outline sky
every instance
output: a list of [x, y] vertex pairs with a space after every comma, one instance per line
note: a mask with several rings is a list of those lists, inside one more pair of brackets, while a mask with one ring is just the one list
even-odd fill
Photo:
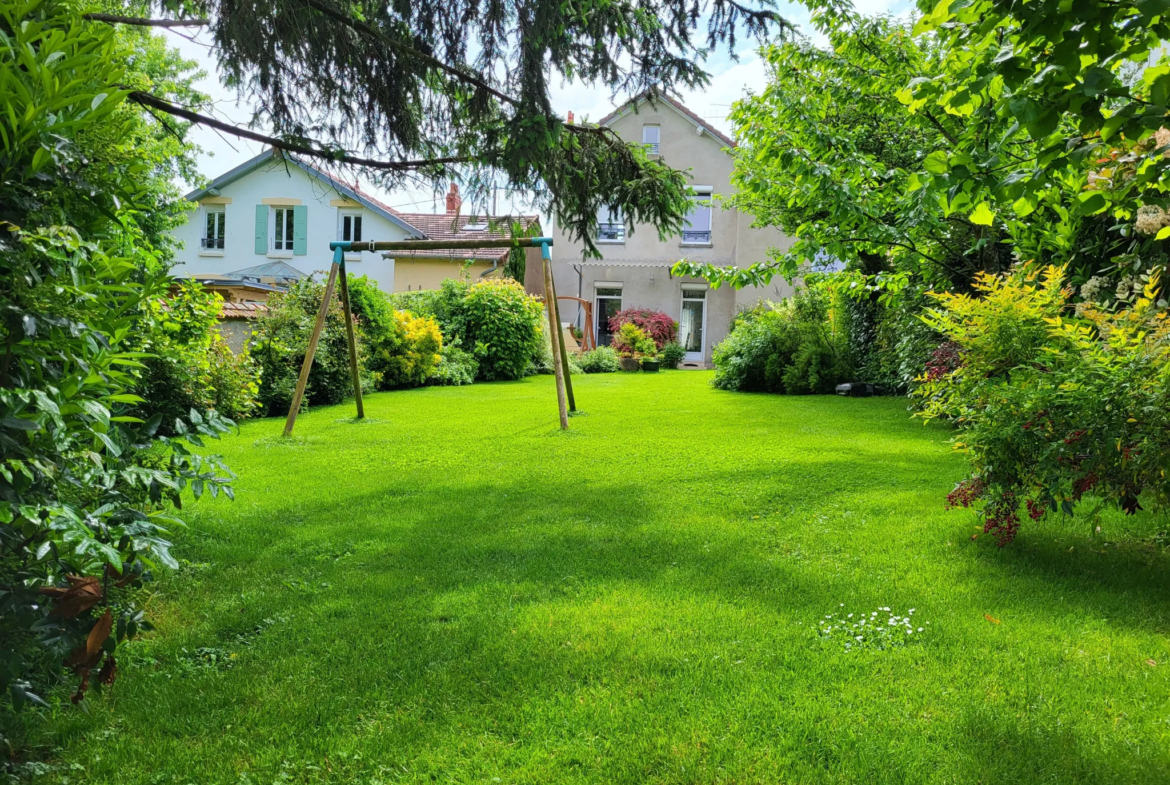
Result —
[[[732, 134], [727, 118], [731, 103], [749, 92], [761, 92], [766, 82], [765, 67], [755, 50], [755, 39], [746, 38], [739, 44], [738, 63], [724, 53], [709, 58], [705, 67], [711, 75], [711, 83], [701, 91], [682, 91], [679, 96], [685, 105], [721, 131]], [[208, 43], [210, 36], [205, 30], [189, 29], [163, 33], [184, 56], [199, 63], [207, 75], [196, 83], [197, 88], [210, 95], [214, 104], [213, 115], [219, 119], [243, 126], [251, 117], [251, 107], [237, 101], [235, 91], [222, 85], [217, 72], [215, 55]], [[196, 125], [187, 137], [204, 150], [198, 157], [199, 172], [208, 178], [214, 178], [260, 153], [264, 147], [261, 143], [240, 139]], [[553, 86], [551, 98], [554, 109], [563, 117], [571, 110], [578, 119], [600, 119], [616, 106], [606, 88], [574, 81]], [[404, 188], [391, 193], [367, 186], [368, 190], [393, 208], [406, 212], [430, 213], [444, 211], [443, 198], [428, 188]], [[854, 0], [855, 8], [864, 14], [906, 14], [911, 4], [906, 0]], [[810, 28], [808, 11], [802, 5], [781, 2], [777, 11], [815, 41], [824, 41]], [[497, 212], [512, 214], [525, 211], [523, 202], [517, 198], [510, 205], [503, 195]], [[195, 187], [190, 183], [181, 183], [184, 189]], [[618, 96], [619, 105], [626, 96]]]

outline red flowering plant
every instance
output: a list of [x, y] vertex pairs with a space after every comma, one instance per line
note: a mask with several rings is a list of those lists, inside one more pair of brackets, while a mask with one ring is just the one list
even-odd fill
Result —
[[959, 429], [953, 445], [971, 458], [971, 474], [948, 495], [948, 507], [973, 507], [979, 511], [986, 531], [1002, 546], [1012, 542], [1025, 516], [1033, 521], [1055, 512], [1072, 515], [1091, 498], [1090, 526], [1105, 505], [1133, 514], [1145, 504], [1164, 508], [1170, 500], [1170, 327], [1165, 305], [1156, 300], [1157, 279], [1150, 280], [1142, 295], [1120, 310], [1104, 311], [1089, 303], [1079, 303], [1074, 317], [1063, 269], [1050, 268], [1042, 274], [1024, 268], [1003, 276], [983, 276], [976, 282], [976, 295], [938, 294], [926, 321], [956, 344], [957, 365], [947, 371], [945, 362], [933, 362], [916, 393], [924, 402], [920, 417], [950, 419]]
[[631, 308], [620, 311], [610, 318], [609, 325], [612, 333], [618, 333], [623, 325], [627, 323], [633, 323], [655, 341], [656, 349], [660, 349], [666, 344], [676, 340], [678, 324], [665, 312], [641, 308]]

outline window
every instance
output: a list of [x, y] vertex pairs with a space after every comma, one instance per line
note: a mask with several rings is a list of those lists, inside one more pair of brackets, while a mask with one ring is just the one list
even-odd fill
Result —
[[693, 188], [690, 196], [691, 208], [686, 218], [682, 234], [682, 244], [708, 245], [712, 242], [712, 207], [710, 203], [712, 196], [712, 187], [698, 186]]
[[595, 334], [597, 346], [607, 346], [611, 344], [612, 338], [612, 333], [610, 329], [610, 319], [622, 309], [622, 289], [620, 283], [598, 282], [595, 286]]
[[348, 241], [357, 242], [362, 240], [362, 214], [355, 212], [342, 212], [340, 215], [339, 239], [343, 241]]
[[623, 216], [619, 210], [612, 211], [606, 207], [602, 207], [598, 214], [598, 222], [597, 241], [603, 243], [623, 243], [625, 238], [624, 223]]
[[226, 212], [223, 207], [206, 209], [205, 215], [206, 219], [203, 234], [200, 245], [202, 250], [206, 251], [223, 250], [225, 246], [225, 222]]
[[706, 290], [701, 285], [683, 284], [681, 310], [678, 331], [678, 341], [687, 352], [686, 360], [701, 361], [703, 356], [704, 346], [705, 312], [705, 300]]
[[272, 207], [271, 212], [271, 238], [270, 249], [275, 252], [294, 251], [294, 210], [290, 207]]
[[646, 147], [649, 154], [659, 154], [660, 150], [660, 126], [656, 125], [643, 125], [643, 143]]

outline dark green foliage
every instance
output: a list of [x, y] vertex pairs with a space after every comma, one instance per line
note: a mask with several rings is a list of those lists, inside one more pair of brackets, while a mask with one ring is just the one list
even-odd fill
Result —
[[[133, 593], [158, 568], [175, 566], [166, 529], [181, 523], [172, 515], [185, 493], [232, 494], [227, 467], [201, 447], [233, 425], [214, 412], [189, 411], [168, 425], [177, 436], [160, 437], [163, 415], [135, 418], [145, 346], [159, 338], [164, 322], [153, 309], [168, 285], [162, 270], [165, 251], [151, 242], [160, 225], [149, 214], [173, 187], [160, 173], [156, 142], [162, 131], [123, 103], [125, 94], [111, 86], [148, 78], [135, 70], [159, 51], [156, 44], [137, 49], [106, 26], [82, 23], [73, 6], [46, 2], [0, 4], [0, 201], [0, 345], [0, 686], [18, 709], [28, 702], [44, 704], [43, 691], [57, 682], [64, 661], [78, 678], [74, 702], [113, 680], [122, 645], [150, 627]], [[183, 65], [174, 61], [161, 69], [181, 81]], [[157, 86], [163, 95], [175, 90], [174, 82]]]
[[826, 286], [812, 286], [779, 303], [762, 303], [737, 315], [727, 338], [714, 349], [713, 358], [716, 372], [713, 384], [721, 389], [794, 394], [831, 393], [836, 385], [851, 378], [854, 370], [849, 350], [847, 326], [842, 314], [843, 303], [835, 303], [831, 292]]
[[427, 380], [428, 384], [443, 386], [453, 386], [468, 385], [474, 382], [478, 372], [478, 364], [473, 354], [465, 350], [459, 345], [455, 343], [444, 344], [440, 354], [440, 360], [438, 366]]
[[183, 284], [173, 295], [158, 298], [150, 303], [155, 329], [149, 333], [141, 348], [153, 355], [143, 360], [144, 370], [136, 392], [146, 400], [138, 406], [137, 414], [146, 420], [157, 413], [164, 417], [161, 432], [169, 434], [176, 419], [184, 417], [193, 409], [203, 412], [213, 408], [224, 416], [239, 420], [248, 417], [255, 411], [259, 380], [259, 371], [246, 348], [239, 356], [234, 355], [216, 328], [222, 301], [218, 295], [205, 292], [198, 283]]
[[613, 373], [620, 370], [620, 364], [616, 353], [610, 346], [601, 346], [580, 355], [578, 363], [584, 372], [589, 374], [596, 373]]
[[[259, 400], [264, 414], [270, 416], [287, 415], [324, 291], [324, 284], [305, 277], [293, 284], [287, 292], [275, 293], [268, 299], [268, 312], [257, 320], [252, 346], [253, 355], [261, 369]], [[305, 390], [304, 405], [319, 405], [339, 403], [353, 393], [346, 329], [341, 305], [336, 293], [329, 308]], [[376, 379], [366, 376], [366, 343], [361, 323], [356, 323], [354, 329], [358, 347], [359, 369], [364, 378], [363, 385], [372, 388]]]
[[676, 342], [672, 341], [663, 345], [659, 352], [658, 357], [664, 368], [673, 369], [677, 369], [679, 365], [685, 357], [686, 349]]

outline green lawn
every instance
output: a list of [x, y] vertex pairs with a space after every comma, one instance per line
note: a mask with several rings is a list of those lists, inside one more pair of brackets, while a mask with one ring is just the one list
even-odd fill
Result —
[[[149, 604], [159, 632], [125, 659], [113, 692], [90, 700], [89, 715], [64, 707], [33, 729], [32, 743], [57, 765], [45, 780], [93, 783], [778, 783], [1162, 783], [1170, 781], [1170, 561], [1151, 516], [1109, 521], [1094, 540], [1084, 522], [1027, 524], [1015, 546], [998, 550], [967, 511], [944, 512], [942, 499], [965, 468], [946, 443], [947, 431], [908, 419], [905, 400], [745, 395], [712, 390], [707, 372], [574, 377], [583, 414], [559, 434], [551, 379], [370, 395], [366, 423], [353, 423], [351, 405], [314, 411], [301, 419], [291, 443], [279, 438], [282, 420], [250, 422], [222, 448], [239, 477], [236, 500], [191, 504], [177, 550], [188, 566], [164, 582]], [[820, 640], [815, 629], [825, 614], [876, 610], [913, 614], [925, 630], [900, 649], [846, 651], [842, 639]]]

